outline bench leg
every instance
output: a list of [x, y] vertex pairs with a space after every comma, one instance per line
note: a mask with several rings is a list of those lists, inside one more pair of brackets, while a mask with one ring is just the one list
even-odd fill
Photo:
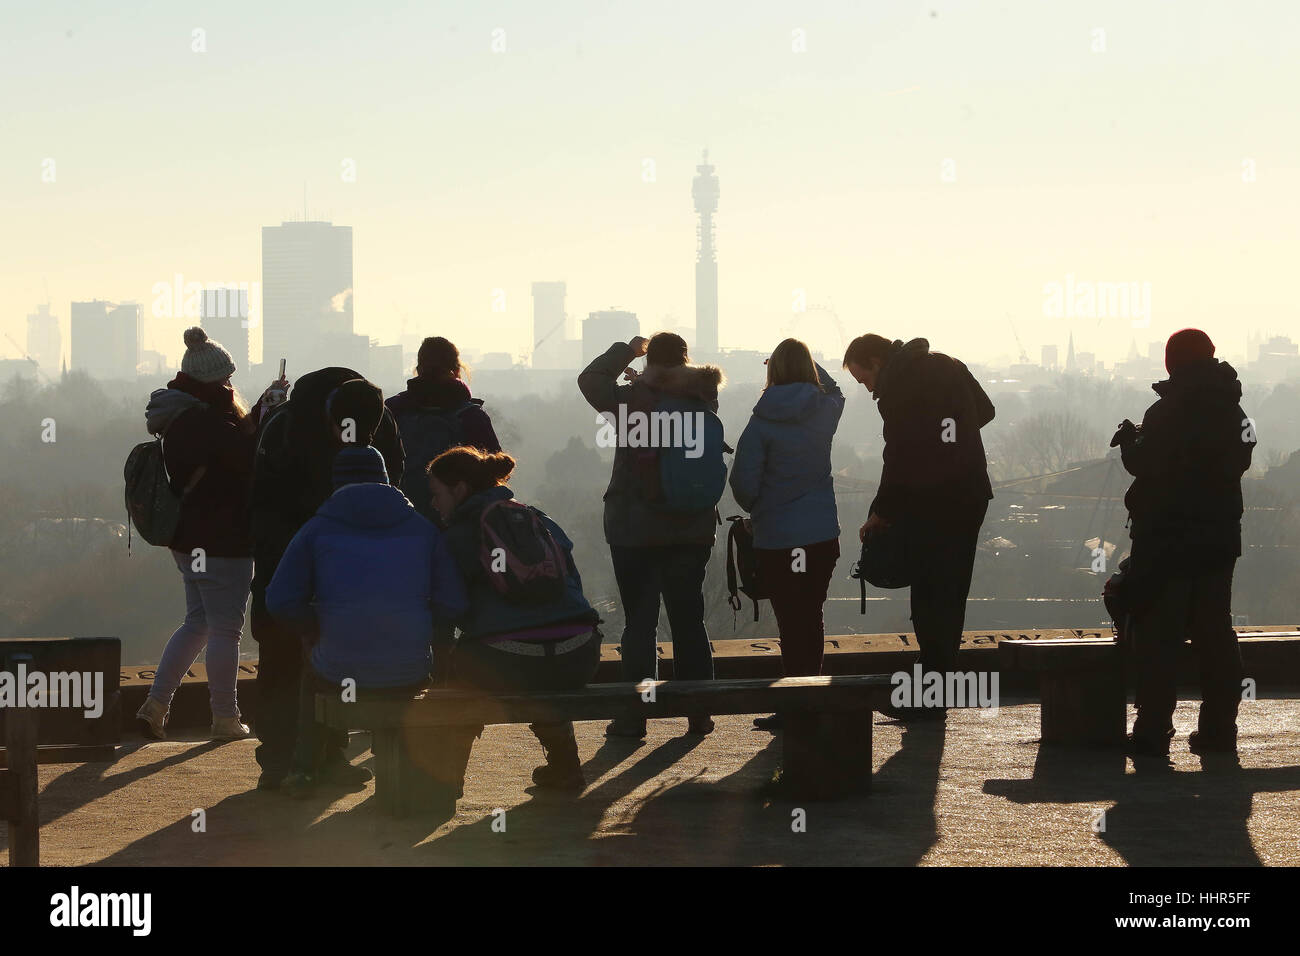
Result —
[[7, 792], [5, 803], [8, 820], [9, 861], [11, 866], [39, 867], [39, 821], [37, 757], [37, 711], [26, 708], [14, 708], [7, 710], [5, 724], [5, 737], [7, 770], [1, 772], [3, 776], [0, 788]]
[[376, 795], [381, 812], [394, 817], [404, 816], [402, 793], [403, 763], [402, 743], [399, 731], [396, 727], [372, 731], [372, 748], [375, 758], [375, 773]]
[[783, 713], [782, 785], [793, 795], [814, 798], [836, 798], [869, 789], [872, 769], [872, 710], [828, 713], [821, 712]]
[[1042, 743], [1071, 746], [1118, 746], [1124, 742], [1126, 734], [1127, 699], [1122, 670], [1116, 666], [1080, 672], [1054, 673], [1046, 672], [1041, 675], [1040, 687]]

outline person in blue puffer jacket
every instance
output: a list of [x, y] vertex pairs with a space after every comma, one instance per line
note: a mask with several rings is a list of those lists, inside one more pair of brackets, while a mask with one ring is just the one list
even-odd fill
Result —
[[[791, 338], [780, 342], [767, 362], [767, 384], [738, 443], [729, 483], [737, 503], [749, 513], [760, 576], [769, 595], [780, 633], [780, 647], [785, 676], [809, 676], [821, 673], [824, 642], [823, 604], [839, 553], [839, 527], [831, 471], [831, 446], [844, 406], [845, 396], [827, 372], [815, 363], [805, 343]], [[755, 720], [758, 727], [775, 730], [780, 724], [778, 716]]]
[[310, 792], [318, 781], [320, 733], [314, 722], [314, 694], [323, 689], [338, 689], [345, 680], [353, 679], [357, 690], [409, 695], [430, 681], [432, 668], [431, 648], [436, 624], [462, 615], [468, 606], [464, 584], [443, 535], [430, 521], [419, 515], [401, 491], [389, 484], [382, 455], [372, 446], [351, 446], [338, 451], [333, 467], [334, 492], [291, 540], [266, 592], [268, 613], [303, 635], [309, 669], [302, 683], [299, 735], [292, 776], [283, 785], [296, 797]]

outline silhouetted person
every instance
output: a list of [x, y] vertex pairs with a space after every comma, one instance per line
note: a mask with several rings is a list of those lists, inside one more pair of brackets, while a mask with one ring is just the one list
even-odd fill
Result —
[[[302, 635], [308, 657], [301, 685], [297, 744], [291, 774], [281, 786], [297, 798], [308, 795], [321, 783], [337, 779], [339, 764], [325, 759], [326, 728], [315, 723], [314, 704], [317, 691], [338, 691], [347, 679], [355, 691], [409, 696], [429, 682], [432, 672], [431, 644], [436, 621], [457, 618], [467, 607], [464, 586], [442, 532], [415, 511], [403, 494], [389, 484], [381, 454], [372, 447], [346, 446], [337, 453], [333, 467], [334, 492], [292, 539], [265, 594], [269, 613]], [[349, 767], [340, 782], [355, 786], [370, 778], [369, 770]]]
[[430, 337], [423, 340], [418, 353], [416, 377], [408, 380], [407, 389], [387, 400], [386, 405], [397, 423], [407, 460], [401, 490], [423, 516], [436, 522], [440, 520], [430, 501], [426, 470], [429, 463], [439, 454], [452, 447], [469, 446], [488, 452], [500, 452], [500, 445], [482, 400], [473, 398], [464, 379], [467, 371], [454, 344], [442, 337]]
[[[674, 652], [674, 677], [685, 680], [712, 680], [715, 672], [704, 617], [703, 583], [719, 520], [714, 502], [687, 510], [667, 509], [663, 504], [661, 450], [633, 441], [630, 427], [627, 441], [618, 441], [610, 481], [604, 497], [604, 531], [610, 550], [625, 621], [621, 644], [624, 681], [638, 682], [657, 677], [656, 635], [661, 596], [667, 611]], [[674, 333], [660, 332], [650, 339], [637, 336], [627, 343], [617, 342], [588, 365], [578, 378], [580, 390], [590, 405], [612, 423], [671, 408], [688, 414], [715, 413], [723, 375], [718, 367], [690, 365], [686, 342]], [[646, 734], [646, 721], [614, 720], [606, 729], [608, 735], [640, 739]], [[714, 722], [702, 714], [689, 720], [690, 732], [709, 734]], [[644, 354], [646, 370], [638, 375], [628, 364]], [[725, 466], [717, 449], [722, 481], [718, 494], [725, 490]], [[712, 459], [707, 449], [696, 464]], [[626, 374], [631, 383], [619, 385], [619, 377]]]
[[[251, 504], [255, 565], [252, 585], [251, 630], [259, 645], [257, 734], [261, 742], [255, 753], [262, 770], [258, 785], [260, 789], [277, 789], [290, 768], [297, 732], [299, 691], [303, 655], [300, 637], [294, 630], [273, 619], [266, 609], [265, 592], [291, 539], [333, 492], [333, 465], [336, 454], [345, 444], [372, 445], [382, 454], [389, 480], [397, 483], [403, 474], [404, 456], [396, 424], [383, 405], [381, 391], [348, 368], [330, 367], [306, 374], [297, 381], [288, 400], [263, 424], [255, 457]], [[342, 762], [346, 736], [334, 735], [327, 749], [330, 759]]]
[[170, 547], [185, 584], [186, 619], [166, 643], [150, 693], [136, 715], [144, 736], [162, 740], [172, 699], [187, 671], [205, 648], [212, 720], [211, 738], [221, 740], [247, 738], [250, 729], [242, 722], [236, 695], [239, 647], [253, 570], [252, 547], [248, 523], [248, 483], [252, 468], [256, 429], [266, 406], [260, 401], [250, 413], [230, 381], [237, 368], [229, 352], [197, 326], [184, 331], [185, 352], [178, 375], [164, 388], [153, 391], [145, 411], [148, 432], [163, 437], [163, 456], [174, 491], [182, 494], [179, 520]]
[[[949, 672], [956, 666], [979, 532], [992, 493], [980, 429], [994, 419], [995, 409], [984, 390], [962, 362], [941, 353], [931, 352], [927, 339], [917, 338], [905, 343], [870, 334], [853, 339], [845, 353], [844, 368], [872, 393], [883, 421], [884, 446], [881, 479], [860, 536], [901, 521], [911, 579], [911, 617], [919, 648], [919, 659], [923, 672]], [[944, 708], [905, 708], [894, 713], [902, 718], [943, 718]]]
[[[729, 483], [737, 503], [749, 513], [760, 577], [778, 623], [784, 676], [820, 675], [824, 650], [823, 608], [833, 570], [840, 554], [838, 519], [831, 470], [831, 446], [846, 399], [827, 371], [816, 365], [805, 343], [789, 338], [778, 345], [767, 362], [767, 383], [738, 442]], [[780, 715], [754, 721], [763, 730], [780, 728]]]
[[[490, 693], [575, 690], [584, 686], [594, 675], [600, 659], [601, 636], [597, 615], [585, 598], [570, 539], [552, 519], [540, 511], [515, 500], [507, 482], [516, 460], [506, 453], [487, 454], [475, 448], [457, 447], [438, 456], [427, 469], [432, 499], [446, 525], [446, 542], [467, 588], [468, 608], [456, 623], [460, 635], [452, 645], [450, 629], [441, 630], [435, 649], [436, 677], [449, 676], [455, 684]], [[546, 763], [533, 771], [532, 780], [539, 787], [579, 793], [585, 787], [572, 722], [557, 719], [529, 725], [545, 752]], [[437, 748], [448, 756], [435, 763], [444, 768], [442, 797], [451, 803], [460, 796], [473, 740], [483, 731], [480, 727], [446, 729]]]
[[1188, 740], [1192, 752], [1236, 752], [1236, 714], [1241, 696], [1242, 664], [1231, 616], [1231, 588], [1236, 559], [1241, 554], [1242, 476], [1249, 468], [1256, 441], [1253, 425], [1240, 406], [1242, 390], [1235, 371], [1228, 363], [1215, 359], [1213, 342], [1201, 330], [1185, 329], [1171, 335], [1166, 347], [1167, 379], [1152, 386], [1160, 398], [1148, 408], [1139, 427], [1125, 420], [1111, 442], [1121, 448], [1124, 466], [1135, 478], [1124, 499], [1130, 516], [1131, 566], [1134, 600], [1132, 626], [1137, 665], [1137, 717], [1130, 740], [1131, 754], [1164, 757], [1174, 734], [1172, 718], [1176, 705], [1176, 667], [1179, 648], [1189, 637], [1199, 659], [1203, 699], [1198, 729]]

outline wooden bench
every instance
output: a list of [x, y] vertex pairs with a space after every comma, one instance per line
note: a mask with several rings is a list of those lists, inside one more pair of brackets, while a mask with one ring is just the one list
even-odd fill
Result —
[[430, 690], [415, 699], [345, 702], [332, 693], [316, 695], [317, 721], [338, 730], [367, 730], [373, 734], [377, 799], [382, 810], [395, 816], [404, 816], [428, 796], [430, 768], [420, 758], [431, 751], [440, 729], [464, 726], [621, 718], [643, 719], [780, 712], [784, 717], [782, 783], [791, 795], [830, 799], [869, 786], [872, 766], [872, 713], [888, 701], [891, 686], [888, 674], [767, 679], [593, 684], [576, 691], [523, 693], [494, 696], [453, 689]]
[[[112, 760], [117, 748], [112, 744], [80, 744], [45, 746], [38, 743], [41, 730], [39, 716], [58, 713], [55, 709], [43, 711], [28, 707], [6, 708], [4, 724], [4, 750], [0, 764], [0, 819], [7, 821], [9, 862], [11, 866], [39, 866], [39, 798], [38, 764]], [[7, 650], [0, 658], [0, 668], [13, 674], [21, 663], [30, 672], [36, 665], [34, 654]], [[116, 725], [115, 719], [103, 725], [111, 727]]]
[[1127, 699], [1122, 656], [1114, 639], [1050, 639], [1046, 640], [1003, 640], [998, 645], [999, 671], [1032, 671], [1039, 675], [1041, 737], [1044, 744], [1095, 746], [1121, 745], [1126, 737]]

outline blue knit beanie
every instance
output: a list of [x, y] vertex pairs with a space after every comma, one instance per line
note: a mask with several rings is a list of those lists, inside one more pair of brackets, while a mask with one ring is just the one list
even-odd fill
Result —
[[387, 484], [389, 480], [381, 453], [372, 446], [346, 446], [336, 454], [332, 468], [333, 483], [335, 490], [346, 485], [360, 483], [380, 483]]

